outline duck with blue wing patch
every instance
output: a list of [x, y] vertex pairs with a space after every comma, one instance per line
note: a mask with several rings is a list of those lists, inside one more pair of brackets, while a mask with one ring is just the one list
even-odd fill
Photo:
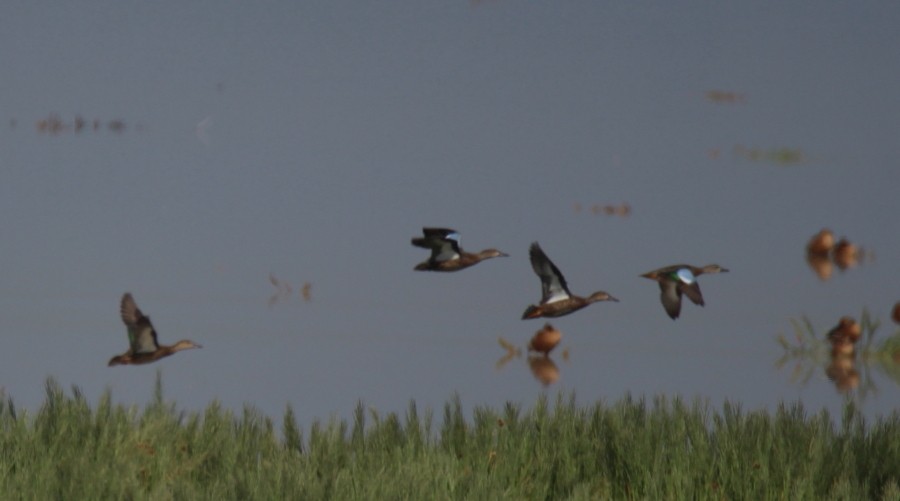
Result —
[[700, 275], [725, 272], [730, 271], [716, 264], [712, 264], [701, 267], [683, 264], [664, 267], [641, 275], [642, 277], [657, 281], [661, 290], [660, 300], [668, 316], [674, 320], [680, 316], [682, 295], [686, 296], [695, 304], [704, 307], [705, 303], [696, 277]]

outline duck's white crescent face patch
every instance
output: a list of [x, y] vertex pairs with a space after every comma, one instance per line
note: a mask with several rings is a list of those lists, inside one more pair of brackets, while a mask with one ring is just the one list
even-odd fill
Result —
[[676, 276], [683, 282], [687, 284], [691, 284], [695, 281], [695, 277], [691, 271], [687, 268], [683, 268], [676, 271]]
[[453, 233], [448, 233], [446, 236], [447, 239], [451, 239], [457, 242], [457, 245], [460, 241], [460, 234], [456, 232], [451, 232]]

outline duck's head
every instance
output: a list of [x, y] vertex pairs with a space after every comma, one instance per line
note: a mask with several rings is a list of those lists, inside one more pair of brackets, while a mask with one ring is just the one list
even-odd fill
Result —
[[587, 301], [589, 302], [608, 301], [619, 302], [619, 300], [608, 293], [604, 291], [597, 291], [587, 297]]
[[499, 257], [508, 257], [509, 255], [503, 252], [496, 249], [491, 248], [482, 251], [478, 254], [481, 259], [485, 259]]
[[202, 348], [202, 346], [192, 341], [188, 340], [180, 340], [172, 346], [172, 351], [175, 352], [190, 349], [198, 348]]
[[729, 270], [717, 264], [710, 264], [705, 266], [701, 269], [703, 274], [709, 274], [725, 272], [729, 272]]

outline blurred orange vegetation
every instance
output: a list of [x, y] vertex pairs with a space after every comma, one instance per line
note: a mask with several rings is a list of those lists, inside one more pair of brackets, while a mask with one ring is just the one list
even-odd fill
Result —
[[[95, 118], [89, 121], [80, 115], [76, 115], [71, 122], [66, 122], [56, 113], [51, 113], [46, 117], [36, 121], [36, 128], [39, 133], [54, 135], [58, 135], [67, 132], [79, 133], [89, 128], [95, 132], [99, 131], [103, 126], [103, 121], [97, 118]], [[124, 120], [118, 119], [114, 119], [106, 122], [106, 128], [110, 131], [119, 134], [125, 131], [127, 126]], [[12, 119], [10, 123], [14, 129], [16, 120]]]
[[746, 103], [746, 99], [745, 94], [730, 91], [714, 90], [710, 90], [705, 93], [705, 97], [710, 101], [717, 104], [742, 104]]
[[795, 165], [807, 162], [808, 158], [801, 150], [783, 147], [768, 150], [757, 148], [748, 148], [741, 145], [735, 145], [734, 150], [735, 156], [755, 162], [766, 162], [781, 165]]
[[[597, 203], [593, 204], [587, 209], [594, 215], [618, 216], [624, 218], [628, 217], [632, 211], [630, 204], [624, 202], [618, 205], [613, 205], [609, 204], [603, 205]], [[584, 207], [581, 203], [577, 202], [573, 204], [574, 213], [581, 213]]]

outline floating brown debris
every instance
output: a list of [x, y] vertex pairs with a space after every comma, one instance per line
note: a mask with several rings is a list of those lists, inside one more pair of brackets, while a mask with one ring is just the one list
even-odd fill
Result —
[[51, 113], [48, 117], [37, 121], [36, 125], [38, 132], [53, 134], [58, 134], [63, 131], [66, 127], [57, 114]]
[[541, 353], [546, 356], [558, 345], [562, 337], [561, 332], [549, 323], [545, 323], [543, 327], [537, 331], [531, 339], [527, 347], [529, 352], [536, 352]]
[[124, 131], [126, 127], [124, 121], [117, 119], [109, 122], [107, 126], [109, 130], [116, 133], [120, 133]]
[[[95, 132], [99, 132], [104, 122], [98, 118], [93, 118], [90, 121], [77, 113], [71, 122], [67, 122], [62, 119], [58, 113], [50, 113], [47, 117], [37, 120], [36, 124], [36, 128], [39, 133], [44, 133], [53, 135], [57, 135], [69, 131], [73, 131], [79, 133], [85, 130], [89, 127]], [[127, 127], [126, 122], [121, 119], [114, 119], [107, 122], [106, 126], [109, 131], [119, 134], [124, 132]], [[141, 131], [142, 127], [139, 125], [134, 128]], [[14, 121], [12, 123], [14, 127]]]
[[310, 302], [312, 299], [311, 291], [312, 285], [310, 282], [304, 282], [301, 288], [301, 294], [304, 302]]
[[[594, 215], [601, 215], [627, 217], [631, 214], [632, 210], [630, 204], [624, 202], [618, 205], [608, 204], [603, 204], [595, 203], [590, 206], [589, 210]], [[575, 213], [580, 213], [582, 210], [582, 204], [577, 202], [574, 205], [574, 209]]]
[[900, 324], [900, 301], [898, 301], [894, 306], [892, 312], [892, 318], [895, 323]]
[[498, 337], [498, 342], [501, 347], [506, 350], [510, 352], [514, 352], [518, 351], [518, 348], [513, 344], [507, 340], [506, 340], [502, 337]]
[[710, 101], [717, 104], [742, 104], [746, 103], [746, 99], [745, 94], [730, 91], [710, 90], [705, 93], [705, 97]]
[[506, 354], [502, 357], [496, 362], [495, 366], [498, 370], [502, 368], [511, 360], [520, 356], [521, 356], [521, 351], [513, 344], [506, 340], [502, 337], [498, 337], [498, 342], [502, 348], [506, 350]]
[[280, 280], [270, 272], [269, 277], [269, 282], [277, 289], [270, 298], [267, 303], [270, 308], [282, 300], [288, 298], [293, 293], [293, 288], [289, 283]]

